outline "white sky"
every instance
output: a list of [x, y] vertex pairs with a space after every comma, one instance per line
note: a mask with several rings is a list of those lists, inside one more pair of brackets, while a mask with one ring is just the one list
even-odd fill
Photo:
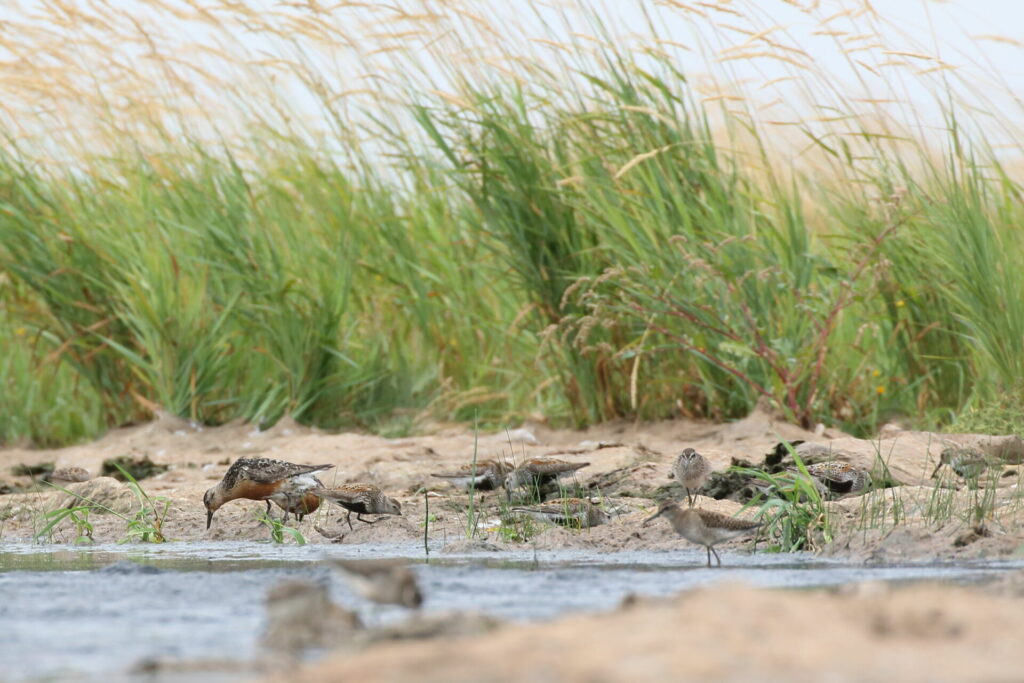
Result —
[[[939, 105], [928, 91], [946, 74], [955, 78], [964, 103], [991, 114], [976, 117], [982, 126], [996, 128], [1005, 123], [1024, 130], [1024, 111], [1016, 97], [1024, 88], [1024, 0], [878, 0], [872, 6], [881, 19], [838, 17], [840, 9], [863, 8], [861, 0], [797, 0], [802, 7], [816, 9], [804, 13], [784, 0], [714, 0], [683, 3], [679, 0], [580, 0], [605, 26], [634, 46], [650, 45], [649, 16], [660, 35], [685, 47], [665, 47], [696, 86], [713, 79], [707, 95], [738, 84], [744, 94], [768, 106], [759, 113], [767, 119], [817, 115], [813, 101], [831, 89], [850, 97], [899, 100], [885, 106], [907, 124], [924, 128], [943, 126]], [[217, 50], [241, 50], [260, 59], [294, 58], [300, 49], [323, 75], [327, 89], [338, 94], [373, 86], [358, 75], [369, 69], [386, 73], [391, 56], [373, 53], [378, 43], [392, 44], [359, 25], [359, 15], [390, 12], [381, 8], [414, 3], [395, 0], [367, 9], [346, 7], [338, 0], [63, 0], [64, 4], [81, 10], [52, 35], [78, 33], [104, 36], [86, 17], [116, 17], [131, 29], [137, 24], [172, 43], [162, 51], [177, 60], [199, 64], [214, 75], [225, 73], [215, 55], [199, 53], [189, 45], [199, 43]], [[305, 3], [339, 7], [331, 16], [354, 37], [352, 48], [281, 41], [263, 32], [248, 30], [244, 21], [227, 42], [222, 34], [218, 39], [200, 22], [176, 21], [171, 14], [153, 9], [153, 4], [188, 9], [188, 1], [203, 7], [242, 5], [257, 9], [260, 17], [273, 25], [277, 16], [311, 16]], [[428, 7], [461, 7], [490, 19], [510, 45], [516, 43], [544, 58], [558, 52], [530, 39], [540, 37], [568, 43], [574, 32], [593, 34], [593, 26], [577, 15], [566, 21], [558, 0], [530, 3], [514, 0], [478, 0], [459, 3], [419, 0]], [[0, 0], [0, 38], [20, 39], [21, 26], [47, 27], [60, 3], [55, 0]], [[24, 40], [33, 49], [4, 55], [5, 40], [0, 40], [0, 62], [39, 68], [39, 79], [48, 77], [45, 70], [79, 54], [73, 50], [48, 55], [47, 40], [56, 48], [61, 39], [42, 36]], [[323, 116], [310, 96], [286, 78], [247, 84], [234, 72], [224, 92], [210, 95], [238, 96], [238, 91], [280, 88], [288, 104], [315, 119]], [[116, 79], [86, 68], [77, 77], [87, 87], [115, 90], [112, 100], [132, 97], [112, 86]], [[813, 65], [819, 76], [810, 78], [790, 64], [770, 56], [728, 60], [728, 56], [770, 51]], [[851, 55], [844, 50], [874, 41], [856, 39], [866, 24], [879, 31], [886, 46]], [[137, 64], [148, 47], [143, 40], [112, 47], [123, 52], [121, 62]], [[443, 88], [446, 77], [424, 50], [419, 65], [438, 88]], [[0, 107], [17, 99], [9, 78], [5, 95], [4, 74], [0, 72]], [[958, 68], [918, 77], [941, 63]], [[772, 48], [768, 43], [798, 47], [804, 55]], [[877, 77], [863, 68], [851, 68], [851, 57], [871, 66]], [[761, 86], [798, 73], [804, 79]], [[999, 142], [1006, 136], [986, 130], [986, 136]], [[885, 51], [923, 53], [920, 57], [890, 54]], [[751, 42], [749, 33], [773, 29]], [[884, 62], [903, 62], [907, 68], [888, 66]], [[213, 10], [219, 18], [232, 11]], [[822, 35], [830, 29], [844, 35]], [[184, 78], [193, 72], [182, 66]], [[679, 3], [696, 11], [680, 10]]]

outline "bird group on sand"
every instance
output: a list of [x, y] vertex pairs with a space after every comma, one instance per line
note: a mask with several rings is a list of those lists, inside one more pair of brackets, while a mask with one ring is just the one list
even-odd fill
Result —
[[[334, 466], [328, 464], [306, 465], [265, 458], [241, 458], [231, 465], [220, 482], [205, 493], [204, 502], [207, 512], [207, 529], [211, 526], [215, 512], [228, 502], [240, 499], [266, 501], [268, 515], [273, 502], [284, 511], [282, 522], [294, 514], [299, 520], [318, 509], [323, 502], [335, 503], [347, 511], [346, 522], [352, 528], [351, 516], [354, 512], [357, 520], [371, 524], [378, 520], [365, 519], [362, 515], [401, 515], [401, 504], [374, 485], [358, 483], [327, 488], [316, 475]], [[587, 499], [564, 497], [544, 501], [543, 496], [558, 488], [561, 479], [571, 476], [590, 463], [568, 461], [547, 457], [534, 457], [517, 465], [501, 460], [484, 460], [432, 475], [461, 487], [483, 491], [504, 489], [510, 500], [515, 491], [522, 488], [539, 496], [541, 504], [513, 506], [509, 512], [542, 521], [578, 528], [588, 528], [609, 522], [613, 515]], [[717, 512], [693, 508], [697, 493], [712, 472], [707, 460], [692, 448], [687, 448], [678, 457], [672, 469], [672, 476], [684, 487], [690, 507], [684, 510], [672, 500], [662, 504], [656, 514], [644, 522], [645, 526], [658, 517], [665, 516], [679, 535], [707, 548], [709, 567], [712, 552], [721, 565], [714, 545], [757, 528], [759, 523], [732, 518]], [[384, 590], [407, 592], [393, 600], [408, 605], [422, 598], [412, 597], [408, 579], [400, 578], [401, 568], [338, 566], [361, 590], [379, 600]], [[387, 588], [374, 587], [374, 581], [382, 581]]]
[[346, 520], [351, 530], [351, 514], [356, 513], [357, 520], [371, 524], [377, 521], [365, 519], [361, 515], [402, 515], [400, 503], [382, 492], [379, 487], [369, 484], [344, 484], [336, 488], [327, 488], [314, 474], [333, 468], [331, 464], [313, 465], [302, 465], [269, 458], [241, 458], [231, 465], [220, 482], [205, 492], [204, 502], [207, 512], [207, 530], [211, 526], [214, 514], [223, 505], [233, 500], [244, 499], [266, 502], [269, 516], [272, 501], [284, 511], [282, 522], [287, 522], [289, 514], [294, 514], [300, 522], [305, 515], [316, 511], [323, 501], [336, 503], [348, 512]]
[[[215, 512], [230, 501], [244, 499], [266, 502], [268, 516], [273, 502], [283, 510], [282, 522], [287, 522], [289, 515], [294, 515], [301, 522], [305, 515], [315, 512], [325, 502], [337, 504], [347, 511], [345, 520], [351, 530], [353, 512], [357, 520], [373, 525], [377, 520], [366, 519], [364, 515], [402, 515], [401, 504], [374, 485], [363, 483], [342, 484], [333, 488], [326, 487], [316, 475], [334, 466], [329, 464], [307, 465], [266, 458], [242, 458], [232, 464], [219, 483], [205, 492], [204, 501], [207, 513], [207, 530], [211, 527]], [[559, 489], [559, 482], [590, 463], [570, 462], [548, 457], [528, 458], [518, 465], [502, 460], [484, 460], [461, 466], [452, 471], [438, 472], [432, 475], [460, 487], [482, 491], [504, 490], [511, 502], [514, 492], [523, 489], [541, 499]], [[612, 515], [588, 500], [577, 498], [559, 498], [534, 506], [518, 506], [509, 510], [514, 514], [523, 514], [541, 520], [578, 528], [587, 528], [610, 521]]]
[[[334, 503], [346, 511], [345, 523], [353, 530], [351, 516], [369, 525], [380, 520], [363, 517], [402, 515], [401, 504], [373, 484], [351, 483], [329, 488], [316, 475], [334, 467], [329, 464], [307, 465], [266, 458], [242, 458], [233, 463], [218, 484], [206, 491], [204, 498], [209, 529], [216, 511], [230, 501], [240, 499], [266, 501], [268, 515], [273, 502], [284, 511], [282, 523], [292, 514], [300, 521], [326, 503]], [[583, 498], [566, 496], [563, 481], [591, 463], [573, 462], [550, 457], [531, 457], [517, 464], [499, 459], [480, 460], [446, 471], [434, 472], [431, 476], [468, 490], [504, 492], [509, 502], [508, 513], [550, 523], [582, 529], [608, 523], [616, 513]], [[720, 567], [721, 559], [713, 546], [758, 529], [761, 523], [697, 507], [698, 492], [709, 480], [712, 470], [708, 460], [694, 449], [687, 447], [677, 456], [668, 475], [682, 487], [687, 507], [681, 507], [682, 499], [663, 501], [654, 514], [641, 524], [646, 527], [659, 518], [667, 519], [675, 533], [691, 542], [705, 547], [710, 568], [712, 554]], [[809, 465], [804, 469], [823, 492], [842, 495], [860, 492], [870, 485], [869, 473], [845, 463], [831, 461]], [[979, 471], [988, 465], [966, 449], [946, 449], [936, 470], [947, 464], [956, 471]], [[512, 505], [513, 495], [523, 490], [539, 503], [530, 505]], [[375, 567], [374, 576], [388, 574], [381, 568]], [[562, 497], [552, 498], [553, 492], [560, 492]]]

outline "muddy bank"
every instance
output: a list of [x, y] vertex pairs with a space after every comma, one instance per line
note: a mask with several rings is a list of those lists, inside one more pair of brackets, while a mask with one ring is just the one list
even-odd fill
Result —
[[[327, 434], [284, 420], [263, 433], [245, 422], [210, 429], [165, 415], [149, 424], [115, 430], [97, 442], [56, 450], [0, 449], [0, 485], [16, 490], [32, 487], [32, 477], [14, 475], [45, 464], [57, 469], [81, 466], [95, 476], [106, 461], [127, 456], [169, 468], [141, 481], [146, 491], [169, 501], [164, 533], [171, 540], [266, 540], [269, 530], [255, 518], [262, 503], [235, 501], [218, 510], [212, 530], [206, 531], [202, 496], [236, 458], [265, 456], [298, 462], [334, 464], [323, 478], [328, 485], [356, 482], [375, 483], [402, 503], [404, 514], [371, 526], [357, 523], [352, 531], [341, 525], [341, 510], [323, 508], [299, 526], [309, 543], [329, 543], [318, 528], [345, 544], [403, 542], [422, 538], [429, 505], [428, 539], [441, 545], [465, 540], [468, 525], [466, 494], [429, 475], [471, 462], [476, 437], [478, 459], [550, 456], [590, 464], [579, 471], [576, 482], [584, 493], [599, 497], [616, 515], [611, 523], [581, 532], [543, 526], [530, 542], [531, 547], [624, 550], [672, 549], [687, 546], [662, 523], [641, 529], [640, 521], [652, 511], [657, 499], [681, 493], [668, 476], [673, 459], [685, 445], [698, 449], [718, 472], [740, 459], [760, 463], [781, 439], [804, 442], [797, 449], [807, 459], [837, 459], [877, 472], [882, 467], [893, 487], [832, 502], [833, 542], [821, 537], [818, 547], [827, 554], [871, 562], [904, 561], [911, 559], [1001, 557], [1024, 552], [1019, 481], [1024, 448], [1017, 437], [947, 435], [886, 429], [876, 440], [860, 440], [827, 428], [809, 432], [759, 412], [730, 425], [684, 420], [647, 424], [611, 423], [584, 430], [553, 430], [537, 423], [506, 432], [476, 435], [463, 425], [438, 425], [422, 436], [394, 440], [357, 433]], [[978, 505], [977, 493], [952, 474], [930, 479], [942, 449], [951, 444], [975, 446], [1006, 464], [995, 474], [981, 522], [972, 512]], [[0, 533], [3, 539], [30, 539], [43, 525], [41, 514], [74, 502], [67, 494], [43, 487], [39, 490], [0, 496]], [[125, 484], [107, 476], [62, 486], [129, 516], [138, 510], [138, 500]], [[477, 494], [477, 537], [498, 551], [523, 546], [500, 529], [499, 493]], [[125, 537], [125, 521], [97, 510], [89, 516], [95, 542], [118, 541]], [[742, 508], [738, 502], [700, 497], [700, 506], [733, 515]], [[54, 542], [71, 542], [78, 535], [70, 523], [63, 523], [50, 536]], [[750, 541], [736, 541], [733, 546], [750, 547]]]

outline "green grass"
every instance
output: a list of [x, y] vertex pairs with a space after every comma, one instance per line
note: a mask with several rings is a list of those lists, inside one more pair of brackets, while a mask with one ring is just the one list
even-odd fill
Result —
[[767, 551], [775, 552], [813, 551], [831, 542], [833, 531], [832, 513], [799, 456], [791, 450], [798, 472], [786, 472], [773, 475], [760, 470], [744, 468], [733, 468], [739, 472], [761, 480], [767, 487], [766, 495], [753, 498], [745, 507], [757, 507], [757, 518], [763, 523], [757, 534], [767, 537]]
[[1024, 304], [1018, 278], [1024, 267], [1022, 188], [979, 130], [966, 86], [951, 75], [919, 80], [945, 102], [946, 128], [917, 135], [912, 125], [882, 133], [825, 73], [798, 74], [831, 104], [831, 124], [810, 113], [791, 125], [810, 145], [797, 165], [750, 101], [726, 106], [702, 100], [671, 53], [606, 40], [610, 29], [590, 15], [592, 39], [572, 38], [558, 59], [513, 61], [518, 42], [499, 43], [510, 65], [478, 72], [438, 46], [439, 71], [410, 67], [389, 86], [375, 80], [379, 106], [364, 108], [350, 127], [347, 104], [318, 90], [330, 77], [315, 59], [293, 65], [322, 108], [313, 112], [326, 132], [305, 136], [285, 122], [289, 94], [260, 81], [259, 97], [233, 91], [232, 112], [241, 134], [211, 145], [176, 109], [128, 121], [107, 103], [93, 118], [114, 131], [108, 139], [57, 138], [70, 165], [43, 163], [42, 152], [10, 132], [0, 165], [0, 443], [63, 444], [94, 437], [110, 426], [149, 417], [157, 407], [209, 425], [242, 418], [267, 426], [284, 415], [325, 428], [359, 427], [389, 434], [414, 433], [428, 419], [474, 419], [484, 428], [543, 414], [556, 424], [584, 425], [617, 417], [657, 419], [681, 415], [734, 419], [765, 399], [804, 426], [825, 421], [863, 436], [894, 414], [931, 428], [996, 399], [1024, 403]]
[[305, 545], [306, 540], [303, 534], [296, 528], [286, 525], [279, 519], [272, 517], [261, 509], [260, 511], [254, 513], [254, 518], [269, 529], [271, 542], [278, 544], [284, 544], [286, 536], [291, 536], [294, 541], [297, 545]]
[[49, 481], [45, 482], [48, 486], [67, 494], [82, 504], [54, 509], [40, 514], [39, 520], [44, 526], [33, 535], [37, 540], [45, 537], [51, 540], [57, 527], [66, 520], [76, 528], [76, 543], [92, 542], [93, 528], [88, 516], [93, 512], [111, 514], [125, 523], [124, 535], [119, 539], [118, 544], [131, 542], [162, 543], [167, 541], [163, 530], [170, 508], [170, 500], [162, 496], [151, 496], [127, 470], [116, 464], [124, 478], [126, 485], [135, 497], [138, 509], [133, 512], [120, 512], [108, 506]]

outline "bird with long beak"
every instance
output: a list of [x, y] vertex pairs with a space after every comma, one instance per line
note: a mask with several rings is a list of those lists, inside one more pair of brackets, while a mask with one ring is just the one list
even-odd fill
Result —
[[975, 448], [967, 446], [948, 446], [941, 451], [939, 461], [930, 478], [935, 478], [944, 465], [948, 466], [959, 476], [970, 482], [976, 482], [979, 477], [988, 470], [1001, 468], [1002, 464], [998, 460], [983, 453]]
[[323, 485], [313, 474], [334, 467], [330, 464], [316, 465], [301, 465], [268, 458], [241, 458], [231, 465], [220, 482], [204, 493], [204, 504], [207, 510], [207, 530], [211, 525], [214, 512], [228, 502], [238, 499], [246, 499], [267, 502], [268, 514], [272, 500], [285, 510], [284, 522], [290, 511], [294, 511], [305, 504], [306, 493]]
[[708, 510], [693, 508], [682, 509], [674, 501], [667, 501], [662, 503], [655, 514], [643, 522], [642, 526], [646, 526], [657, 518], [663, 516], [667, 518], [676, 533], [690, 542], [705, 546], [707, 550], [707, 566], [711, 568], [711, 554], [714, 553], [718, 566], [721, 566], [721, 560], [713, 546], [757, 529], [762, 523], [728, 516], [724, 514]]

